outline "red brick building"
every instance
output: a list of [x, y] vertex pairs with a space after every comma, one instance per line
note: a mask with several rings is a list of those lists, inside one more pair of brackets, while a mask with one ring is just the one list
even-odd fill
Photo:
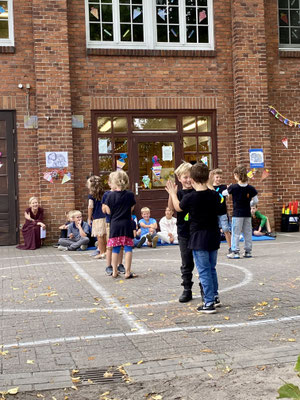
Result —
[[[65, 220], [65, 212], [75, 208], [87, 213], [86, 177], [92, 172], [106, 176], [115, 169], [121, 153], [126, 153], [124, 169], [130, 174], [131, 188], [137, 195], [138, 206], [148, 204], [157, 218], [162, 215], [166, 197], [164, 182], [182, 160], [204, 160], [209, 166], [223, 168], [226, 183], [232, 182], [232, 171], [236, 164], [245, 164], [249, 169], [249, 149], [263, 149], [265, 167], [271, 175], [261, 182], [262, 169], [258, 170], [252, 183], [259, 189], [260, 208], [279, 229], [282, 204], [292, 200], [300, 200], [299, 125], [283, 123], [267, 111], [270, 104], [290, 121], [299, 121], [300, 0], [42, 0], [2, 0], [0, 4], [0, 63], [1, 67], [0, 110], [0, 244], [15, 244], [19, 239], [19, 229], [29, 197], [36, 195], [45, 209], [48, 239], [56, 239], [58, 226]], [[72, 179], [62, 185], [62, 176], [50, 182], [44, 179], [44, 173], [56, 171], [70, 174]], [[155, 154], [161, 166], [161, 180], [157, 180], [151, 170]], [[67, 158], [67, 168], [62, 172], [59, 156]], [[288, 138], [288, 149], [282, 144], [282, 138]], [[51, 153], [47, 165], [45, 153]]]

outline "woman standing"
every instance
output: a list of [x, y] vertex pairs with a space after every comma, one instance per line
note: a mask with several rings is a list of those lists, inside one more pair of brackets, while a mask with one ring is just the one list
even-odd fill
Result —
[[29, 200], [29, 208], [27, 208], [24, 215], [26, 220], [24, 226], [23, 224], [22, 232], [24, 240], [24, 245], [17, 246], [18, 249], [27, 250], [34, 250], [41, 247], [41, 237], [40, 239], [41, 227], [44, 231], [46, 227], [43, 221], [43, 216], [44, 212], [43, 208], [39, 207], [37, 198], [32, 196]]

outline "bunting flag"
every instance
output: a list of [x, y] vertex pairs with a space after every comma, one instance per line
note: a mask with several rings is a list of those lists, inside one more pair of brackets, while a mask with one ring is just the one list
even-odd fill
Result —
[[269, 175], [270, 173], [268, 169], [264, 169], [261, 176], [261, 182], [266, 179]]
[[283, 145], [287, 148], [288, 148], [288, 139], [285, 137], [281, 140]]
[[268, 106], [269, 112], [275, 116], [278, 120], [288, 126], [292, 127], [296, 127], [300, 128], [300, 122], [289, 120], [289, 119], [285, 117], [281, 114], [272, 106]]
[[204, 10], [202, 11], [200, 11], [199, 14], [199, 23], [200, 23], [207, 17], [206, 15], [206, 11]]
[[93, 7], [91, 7], [90, 13], [97, 19], [99, 19], [99, 12], [97, 8]]

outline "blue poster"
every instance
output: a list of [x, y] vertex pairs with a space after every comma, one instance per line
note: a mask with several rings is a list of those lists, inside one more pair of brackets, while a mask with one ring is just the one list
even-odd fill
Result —
[[249, 149], [250, 164], [250, 168], [264, 168], [264, 160], [263, 149]]

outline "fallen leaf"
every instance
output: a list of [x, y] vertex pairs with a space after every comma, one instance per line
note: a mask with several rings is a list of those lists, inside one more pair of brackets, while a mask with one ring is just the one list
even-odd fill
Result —
[[19, 387], [14, 387], [16, 388], [8, 389], [7, 394], [9, 394], [14, 395], [18, 393], [19, 389]]
[[74, 385], [70, 387], [72, 388], [72, 389], [77, 391], [79, 389]]
[[289, 338], [288, 341], [291, 342], [296, 342], [296, 339], [292, 338]]
[[72, 377], [72, 382], [75, 383], [79, 383], [80, 381], [80, 377]]
[[38, 398], [45, 398], [45, 396], [39, 393], [37, 395]]
[[89, 361], [94, 360], [95, 360], [95, 357], [92, 356], [88, 357], [88, 359]]
[[273, 298], [274, 301], [280, 301], [280, 298], [274, 297], [276, 298]]
[[33, 364], [36, 362], [33, 360], [27, 360], [27, 364]]
[[263, 302], [257, 304], [260, 306], [264, 306], [268, 305], [268, 302], [263, 301]]
[[213, 332], [217, 333], [221, 332], [221, 330], [217, 328], [212, 327], [211, 330]]
[[10, 352], [6, 350], [7, 351], [0, 351], [0, 355], [4, 356], [8, 354]]
[[95, 383], [90, 379], [88, 379], [88, 383], [91, 384]]
[[77, 369], [73, 369], [72, 371], [72, 375], [76, 374], [80, 371]]
[[206, 349], [202, 349], [201, 352], [209, 353], [213, 353], [213, 350], [212, 350], [208, 348]]
[[139, 329], [135, 328], [131, 328], [131, 331], [137, 331]]
[[266, 314], [262, 312], [257, 312], [252, 315], [256, 316], [265, 316]]
[[155, 313], [149, 313], [146, 315], [151, 316], [155, 315], [153, 314]]
[[90, 313], [94, 313], [97, 312], [97, 309], [92, 309], [88, 312]]
[[109, 378], [113, 377], [113, 373], [111, 372], [106, 371], [103, 375], [104, 378]]
[[137, 365], [141, 364], [145, 361], [141, 360], [137, 362]]
[[226, 320], [230, 320], [230, 317], [226, 316], [224, 316], [225, 321]]

